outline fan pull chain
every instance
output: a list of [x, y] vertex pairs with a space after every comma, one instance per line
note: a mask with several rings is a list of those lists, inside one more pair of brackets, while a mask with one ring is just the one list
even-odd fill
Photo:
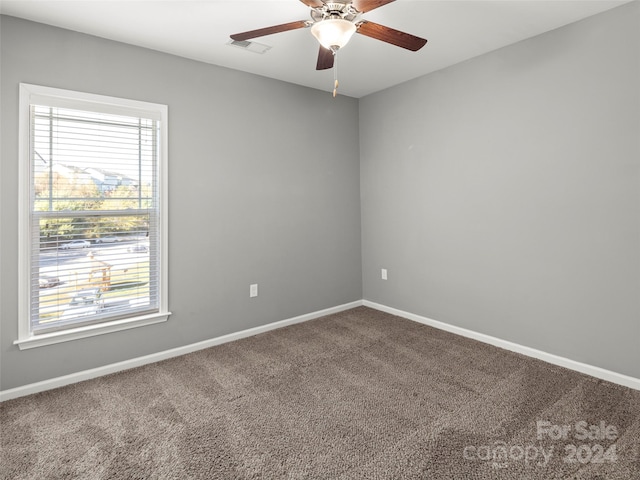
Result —
[[337, 94], [337, 90], [339, 85], [338, 78], [338, 58], [337, 51], [334, 51], [333, 56], [334, 54], [334, 62], [333, 66], [334, 76], [334, 82], [333, 97], [335, 98]]

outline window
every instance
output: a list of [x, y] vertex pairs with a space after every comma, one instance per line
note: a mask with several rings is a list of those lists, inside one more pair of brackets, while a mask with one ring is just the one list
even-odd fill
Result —
[[21, 84], [20, 89], [20, 264], [20, 313], [18, 346], [25, 348], [164, 321], [167, 317], [166, 196], [167, 106], [37, 86]]

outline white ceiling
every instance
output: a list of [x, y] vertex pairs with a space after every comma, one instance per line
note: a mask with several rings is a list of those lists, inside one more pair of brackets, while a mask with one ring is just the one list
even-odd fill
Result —
[[[296, 0], [0, 0], [0, 13], [23, 18], [173, 54], [322, 90], [331, 91], [333, 86], [332, 70], [315, 71], [318, 45], [307, 28], [253, 39], [272, 48], [262, 55], [227, 45], [230, 34], [309, 18], [309, 7]], [[364, 14], [362, 18], [428, 39], [427, 45], [417, 52], [412, 52], [360, 35], [355, 35], [347, 46], [339, 52], [340, 94], [358, 98], [496, 49], [568, 24], [628, 2], [630, 0], [439, 0], [399, 0]]]

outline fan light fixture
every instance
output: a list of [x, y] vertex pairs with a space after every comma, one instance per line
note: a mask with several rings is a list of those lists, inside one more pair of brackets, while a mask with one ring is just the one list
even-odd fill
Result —
[[330, 18], [314, 23], [311, 28], [311, 32], [323, 47], [334, 52], [346, 45], [356, 30], [356, 26], [353, 22], [340, 18]]

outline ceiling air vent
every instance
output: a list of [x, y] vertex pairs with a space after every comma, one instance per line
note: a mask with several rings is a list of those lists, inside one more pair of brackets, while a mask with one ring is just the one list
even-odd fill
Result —
[[240, 41], [232, 40], [227, 44], [245, 50], [250, 51], [254, 53], [263, 54], [267, 51], [273, 47], [255, 42], [247, 41], [248, 40]]

